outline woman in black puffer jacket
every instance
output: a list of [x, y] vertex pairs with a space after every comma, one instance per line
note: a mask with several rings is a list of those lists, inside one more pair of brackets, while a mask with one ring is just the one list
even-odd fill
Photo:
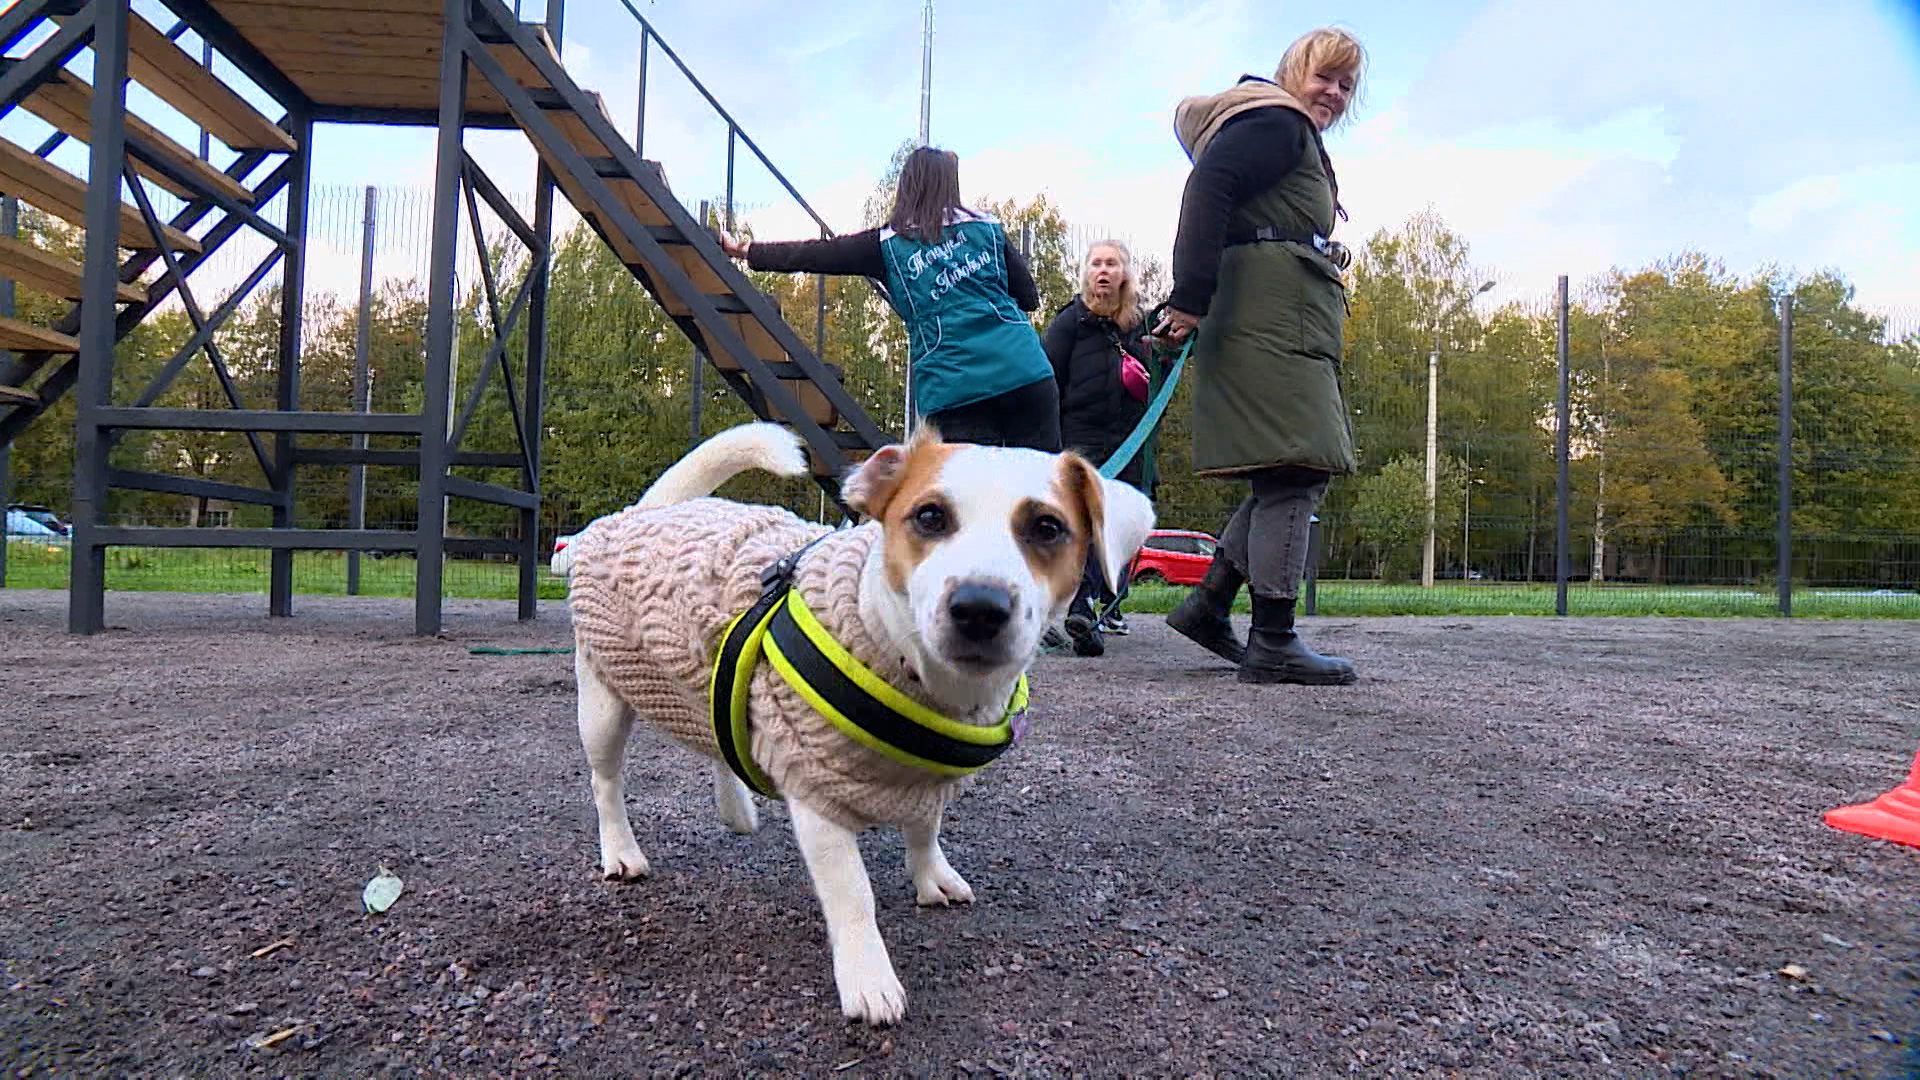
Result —
[[[1145, 367], [1137, 367], [1132, 388], [1123, 374], [1124, 354], [1143, 362], [1149, 357], [1144, 314], [1140, 307], [1137, 281], [1127, 247], [1117, 241], [1103, 240], [1088, 248], [1079, 294], [1055, 316], [1042, 338], [1059, 387], [1062, 446], [1081, 453], [1097, 466], [1104, 464], [1129, 436], [1146, 411]], [[1125, 623], [1118, 611], [1118, 599], [1107, 623], [1096, 624], [1092, 600], [1113, 595], [1102, 588], [1096, 569], [1091, 565], [1067, 616], [1067, 629], [1078, 655], [1097, 656], [1105, 650], [1101, 631], [1126, 633]], [[1153, 496], [1145, 482], [1147, 459], [1143, 449], [1116, 477]], [[1114, 582], [1119, 599], [1127, 595], [1127, 582]]]

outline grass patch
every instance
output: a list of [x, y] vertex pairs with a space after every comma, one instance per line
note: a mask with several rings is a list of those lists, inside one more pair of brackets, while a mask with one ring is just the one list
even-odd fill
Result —
[[[1338, 617], [1405, 615], [1554, 615], [1556, 591], [1552, 583], [1444, 583], [1429, 591], [1412, 585], [1359, 581], [1325, 581], [1317, 587], [1317, 614]], [[107, 551], [106, 587], [118, 591], [265, 593], [271, 555], [258, 550], [121, 547]], [[1772, 617], [1778, 612], [1773, 592], [1744, 588], [1580, 584], [1569, 587], [1570, 616]], [[1821, 618], [1920, 618], [1920, 594], [1800, 587], [1793, 596], [1794, 615]], [[517, 565], [501, 561], [448, 559], [445, 566], [445, 592], [449, 598], [512, 599], [517, 596]], [[65, 589], [68, 579], [68, 548], [16, 539], [10, 542], [6, 584], [18, 588]], [[345, 595], [347, 558], [343, 552], [319, 551], [294, 554], [294, 586], [300, 594]], [[361, 558], [361, 596], [409, 597], [413, 594], [415, 559], [404, 555]], [[1184, 587], [1142, 584], [1131, 591], [1125, 608], [1132, 612], [1166, 614], [1187, 594]], [[567, 587], [542, 566], [536, 576], [541, 599], [564, 599]], [[1247, 613], [1247, 594], [1242, 591], [1235, 609]]]
[[[117, 547], [107, 550], [106, 587], [114, 591], [265, 593], [269, 583], [270, 553], [263, 550]], [[512, 599], [518, 596], [518, 566], [505, 561], [446, 559], [443, 575], [445, 595], [452, 598]], [[64, 546], [15, 541], [9, 544], [7, 585], [16, 588], [65, 589], [69, 578], [69, 550]], [[294, 587], [297, 594], [346, 595], [347, 560], [345, 552], [303, 551], [294, 553]], [[411, 554], [381, 557], [361, 556], [360, 596], [412, 597], [416, 563]], [[566, 583], [548, 572], [543, 564], [536, 575], [541, 599], [565, 599]]]
[[[1359, 581], [1330, 581], [1317, 584], [1317, 615], [1339, 617], [1407, 615], [1447, 616], [1470, 615], [1555, 615], [1557, 590], [1553, 584], [1460, 583], [1440, 584], [1430, 590], [1411, 585]], [[1777, 615], [1777, 600], [1773, 593], [1737, 588], [1569, 584], [1568, 609], [1569, 616], [1771, 617]], [[1863, 590], [1800, 589], [1793, 594], [1794, 616], [1834, 618], [1920, 618], [1920, 593], [1878, 594]], [[1125, 610], [1165, 615], [1187, 594], [1187, 588], [1162, 585], [1140, 585], [1130, 591]], [[1234, 608], [1242, 614], [1249, 612], [1247, 595], [1243, 590]]]

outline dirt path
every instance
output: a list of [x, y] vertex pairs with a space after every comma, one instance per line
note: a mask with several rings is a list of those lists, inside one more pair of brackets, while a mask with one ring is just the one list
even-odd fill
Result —
[[[866, 837], [883, 931], [910, 995], [910, 1017], [891, 1033], [851, 1029], [839, 1018], [821, 920], [780, 808], [748, 839], [715, 822], [707, 773], [679, 750], [630, 759], [634, 822], [656, 873], [635, 886], [597, 882], [591, 801], [573, 721], [569, 656], [469, 656], [469, 645], [566, 645], [564, 609], [521, 627], [504, 603], [452, 603], [444, 639], [414, 640], [406, 601], [301, 598], [296, 620], [268, 622], [261, 597], [114, 594], [105, 636], [67, 637], [63, 594], [0, 592], [0, 1056], [11, 1075], [1119, 1076], [1329, 1075], [1907, 1077], [1920, 1023], [1920, 852], [1825, 829], [1822, 810], [1879, 794], [1903, 778], [1920, 737], [1920, 624], [1747, 621], [1480, 619], [1314, 620], [1314, 641], [1355, 658], [1365, 677], [1354, 688], [1247, 688], [1147, 616], [1101, 660], [1044, 657], [1035, 672], [1036, 733], [964, 796], [951, 815], [946, 849], [981, 897], [970, 909], [917, 911], [894, 835]], [[383, 863], [405, 879], [408, 891], [384, 918], [359, 913], [361, 885]]]

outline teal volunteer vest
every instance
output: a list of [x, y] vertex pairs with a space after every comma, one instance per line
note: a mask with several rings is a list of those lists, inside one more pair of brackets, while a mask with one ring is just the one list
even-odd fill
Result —
[[889, 228], [882, 229], [881, 244], [892, 301], [908, 330], [915, 413], [923, 416], [969, 404], [1054, 377], [1038, 334], [1010, 295], [1004, 251], [1005, 233], [997, 219], [964, 211], [953, 216], [941, 243], [929, 244], [902, 237]]

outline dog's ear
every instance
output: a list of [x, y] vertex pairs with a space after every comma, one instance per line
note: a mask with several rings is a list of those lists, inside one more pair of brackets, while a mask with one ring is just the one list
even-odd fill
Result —
[[871, 519], [881, 519], [904, 473], [908, 455], [907, 448], [897, 444], [890, 444], [875, 451], [846, 477], [841, 486], [841, 496], [847, 507]]
[[1125, 482], [1103, 478], [1089, 461], [1077, 454], [1069, 452], [1063, 455], [1067, 481], [1067, 490], [1080, 501], [1090, 530], [1090, 560], [1100, 571], [1109, 594], [1116, 591], [1118, 583], [1154, 526], [1156, 518], [1152, 503], [1142, 492]]
[[909, 458], [917, 451], [941, 444], [942, 438], [936, 426], [923, 420], [915, 429], [906, 445], [890, 444], [875, 451], [858, 467], [846, 476], [841, 485], [841, 498], [848, 508], [871, 519], [882, 518], [905, 473]]

